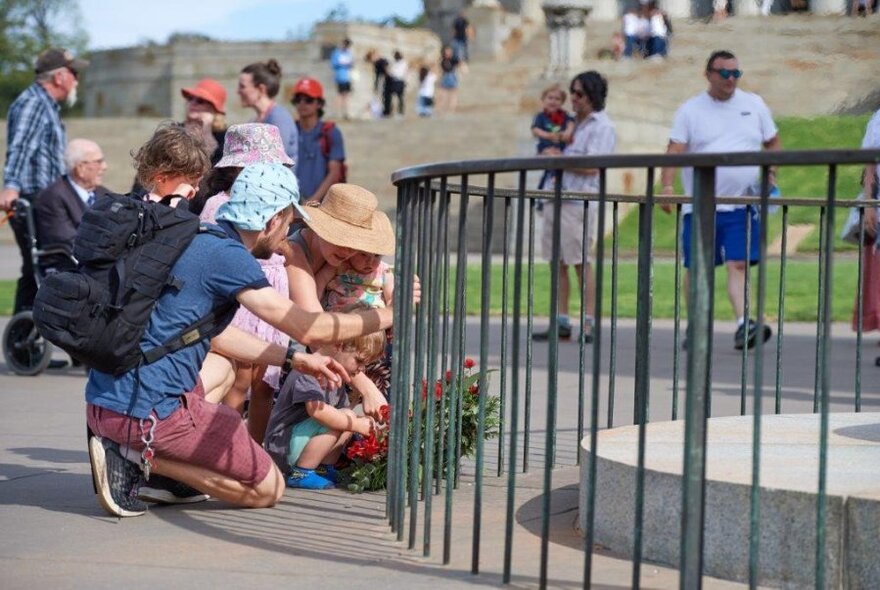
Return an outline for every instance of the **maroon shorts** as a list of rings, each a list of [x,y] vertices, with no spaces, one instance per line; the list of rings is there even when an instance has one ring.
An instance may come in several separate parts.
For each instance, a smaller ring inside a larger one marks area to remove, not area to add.
[[[209,403],[205,399],[200,381],[194,390],[181,396],[181,406],[164,420],[157,420],[152,446],[157,457],[201,467],[233,479],[247,486],[253,487],[262,482],[269,473],[273,463],[270,457],[250,436],[239,414],[227,405]],[[96,435],[133,448],[139,451],[143,450],[139,420],[88,403],[87,408],[87,424]],[[144,425],[148,426],[150,422],[145,420]]]

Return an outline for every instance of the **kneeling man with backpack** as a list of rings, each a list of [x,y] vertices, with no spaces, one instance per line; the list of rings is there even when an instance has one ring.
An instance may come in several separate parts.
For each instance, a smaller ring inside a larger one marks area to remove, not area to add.
[[[237,360],[296,367],[336,387],[349,375],[331,358],[296,351],[293,341],[308,345],[349,339],[391,326],[392,309],[353,314],[312,313],[303,311],[270,287],[255,257],[268,258],[283,242],[299,205],[299,190],[293,173],[281,165],[254,165],[242,171],[231,190],[231,199],[217,212],[218,226],[201,226],[179,197],[190,198],[210,163],[194,139],[178,126],[161,127],[136,156],[139,180],[152,191],[147,201],[123,197],[106,200],[85,215],[74,249],[80,264],[76,271],[55,274],[41,286],[34,311],[41,333],[91,368],[86,388],[89,451],[96,492],[103,508],[119,517],[143,515],[147,501],[166,503],[196,502],[211,496],[245,508],[274,506],[284,491],[285,480],[266,452],[250,437],[240,415],[230,407],[206,402],[199,372],[209,348]],[[227,324],[239,304],[292,337],[289,349],[265,343]]]

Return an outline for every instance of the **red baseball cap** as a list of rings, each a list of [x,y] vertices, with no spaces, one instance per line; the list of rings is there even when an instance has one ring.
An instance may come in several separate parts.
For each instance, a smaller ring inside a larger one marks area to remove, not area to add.
[[[217,80],[206,78],[199,81],[195,87],[181,89],[181,93],[186,100],[195,97],[201,99],[209,103],[219,114],[225,114],[225,102],[227,94],[225,89]]]
[[[324,97],[322,85],[315,79],[311,78],[302,78],[296,82],[294,89],[294,95],[301,94],[308,96],[315,99],[323,99]]]

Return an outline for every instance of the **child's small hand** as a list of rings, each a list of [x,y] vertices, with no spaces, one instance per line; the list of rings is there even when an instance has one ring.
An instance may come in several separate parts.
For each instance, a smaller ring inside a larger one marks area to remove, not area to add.
[[[368,436],[374,431],[375,427],[375,423],[372,418],[365,416],[356,418],[354,425],[353,431],[364,436]]]

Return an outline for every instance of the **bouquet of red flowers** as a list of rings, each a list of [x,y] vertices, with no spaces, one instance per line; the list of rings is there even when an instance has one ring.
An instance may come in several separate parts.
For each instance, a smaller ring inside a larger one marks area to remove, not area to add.
[[[446,388],[446,404],[443,397],[444,384],[440,379],[434,383],[432,400],[434,404],[433,421],[434,441],[439,441],[445,433],[449,419],[457,420],[459,410],[462,419],[455,429],[460,439],[461,457],[472,457],[476,451],[479,422],[480,381],[481,373],[473,370],[477,363],[468,357],[463,364],[463,373],[457,376],[451,371],[446,371],[444,377]],[[351,465],[341,470],[342,480],[350,491],[359,492],[385,489],[387,481],[388,451],[388,431],[376,431],[368,437],[359,437],[349,444],[345,453]],[[500,420],[500,398],[489,395],[485,401],[484,426],[484,440],[498,436]],[[427,381],[422,382],[422,392],[421,418],[423,426],[427,427],[428,389]],[[434,464],[435,477],[444,477],[446,463],[445,456]],[[413,410],[409,409],[408,438],[412,442],[414,435]],[[388,425],[390,412],[389,406],[383,406],[381,421]],[[419,460],[424,462],[424,432]],[[457,396],[453,414],[452,396]]]
[[[356,492],[385,489],[387,481],[388,431],[375,430],[369,436],[356,438],[347,447],[345,453],[350,463],[348,467],[344,468],[341,472],[349,490]],[[380,409],[382,422],[387,424],[390,416],[390,407],[386,405]]]

